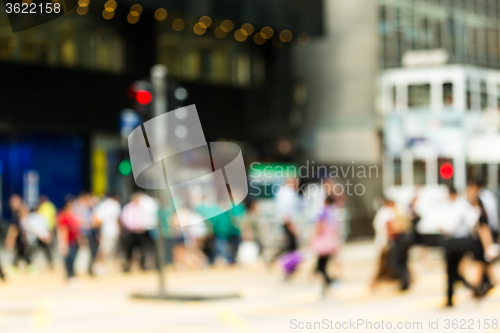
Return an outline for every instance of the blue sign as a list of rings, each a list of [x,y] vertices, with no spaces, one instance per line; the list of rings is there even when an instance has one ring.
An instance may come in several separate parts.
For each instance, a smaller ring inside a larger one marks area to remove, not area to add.
[[[128,109],[124,109],[120,114],[120,134],[124,137],[128,137],[128,136],[132,131],[134,129],[141,124],[141,117],[134,110]]]

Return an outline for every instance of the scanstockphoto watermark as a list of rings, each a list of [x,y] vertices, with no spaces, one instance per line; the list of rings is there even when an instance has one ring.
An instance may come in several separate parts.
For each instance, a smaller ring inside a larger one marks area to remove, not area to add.
[[[424,323],[420,321],[393,322],[381,320],[379,321],[372,321],[365,319],[352,319],[343,321],[339,321],[328,319],[324,319],[320,321],[300,321],[296,319],[290,319],[290,329],[295,330],[341,330],[339,331],[348,330],[388,330],[392,329],[405,330],[422,330],[424,327]],[[429,323],[428,328],[432,328]]]
[[[339,166],[334,165],[330,166],[318,165],[314,165],[314,161],[307,161],[304,165],[299,166],[287,165],[267,165],[263,166],[260,162],[251,163],[249,173],[251,175],[249,185],[251,195],[277,195],[286,187],[304,196],[313,196],[325,191],[334,195],[361,196],[365,194],[366,190],[363,180],[371,178],[379,178],[379,173],[378,166],[353,165]],[[318,178],[322,179],[318,182],[301,183],[300,179],[316,179]]]
[[[297,319],[291,319],[289,322],[289,328],[293,330],[332,330],[343,331],[347,330],[376,331],[395,330],[404,331],[408,330],[413,331],[425,330],[440,331],[448,331],[465,330],[469,331],[488,330],[496,330],[500,327],[499,318],[461,318],[437,319],[437,318],[420,321],[398,321],[376,320],[362,319],[334,320],[326,318],[318,321],[301,321]]]

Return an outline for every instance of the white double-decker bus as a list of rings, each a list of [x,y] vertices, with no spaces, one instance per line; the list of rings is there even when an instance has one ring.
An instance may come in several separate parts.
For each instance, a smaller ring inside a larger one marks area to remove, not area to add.
[[[495,193],[498,192],[500,153],[500,71],[462,65],[443,65],[439,66],[390,69],[385,71],[381,78],[381,103],[384,119],[384,192],[397,200],[398,205],[408,205],[415,195],[419,197],[417,205],[422,218],[419,228],[422,233],[438,233],[437,227],[442,214],[441,210],[447,193],[445,185],[454,185],[459,192],[465,190],[468,179],[481,177],[487,181],[487,187]]]

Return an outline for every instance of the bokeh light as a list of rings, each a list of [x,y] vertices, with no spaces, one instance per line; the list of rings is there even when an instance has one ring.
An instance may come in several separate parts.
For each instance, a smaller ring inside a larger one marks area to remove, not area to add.
[[[258,45],[263,45],[266,41],[265,35],[261,32],[259,32],[255,34],[253,38],[254,42]]]
[[[185,26],[185,22],[182,19],[178,18],[172,22],[172,26],[173,30],[177,31],[181,31],[183,30]]]
[[[112,0],[110,0],[106,2],[104,6],[106,11],[111,12],[112,12],[116,9],[117,5],[116,1]]]
[[[155,19],[159,21],[162,21],[166,19],[168,14],[166,10],[164,8],[160,8],[156,10],[154,16],[155,14]]]
[[[139,16],[142,12],[142,6],[138,4],[134,4],[131,8],[130,13],[135,16]]]
[[[212,23],[212,19],[208,16],[204,16],[199,19],[199,22],[204,24],[206,29],[207,28],[210,27]]]
[[[254,31],[254,27],[249,23],[244,23],[241,28],[242,32],[248,36],[252,34]]]
[[[77,9],[77,13],[80,15],[84,15],[88,13],[88,11],[89,7],[87,5],[83,7],[79,6]]]
[[[206,26],[202,23],[198,22],[198,23],[194,25],[193,30],[195,34],[200,35],[204,34],[206,31]]]
[[[109,20],[113,18],[115,14],[115,13],[116,12],[112,11],[103,10],[102,15],[104,19]]]
[[[281,41],[286,43],[291,41],[293,37],[293,36],[290,30],[284,30],[280,32],[279,37]]]
[[[132,12],[127,15],[127,21],[132,24],[134,24],[138,22],[139,20],[139,15],[134,15]]]
[[[230,32],[233,28],[234,26],[232,21],[228,20],[224,20],[221,24],[220,26],[223,31],[227,33],[228,32]]]
[[[269,39],[273,37],[274,33],[273,29],[271,27],[267,26],[263,28],[262,27],[261,31],[264,35],[266,39]]]
[[[242,42],[246,40],[247,38],[247,36],[245,32],[242,31],[244,30],[239,29],[237,31],[236,29],[234,36],[237,41]]]

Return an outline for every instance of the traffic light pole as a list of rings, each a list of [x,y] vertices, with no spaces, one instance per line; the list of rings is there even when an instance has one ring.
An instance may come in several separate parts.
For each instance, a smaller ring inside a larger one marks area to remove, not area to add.
[[[153,87],[153,117],[156,117],[166,112],[167,112],[168,103],[167,98],[167,80],[168,70],[166,66],[162,65],[156,65],[151,68],[150,74]],[[161,218],[159,216],[158,223],[159,236],[157,240],[157,254],[159,278],[159,297],[166,297],[165,279],[165,275],[163,267],[164,263],[164,235],[163,235]],[[169,204],[169,195],[168,190],[158,190],[158,195],[160,199],[160,205],[163,209]],[[165,131],[160,131],[160,142],[167,142],[168,128],[165,128]],[[167,179],[165,178],[165,184],[167,184]]]
[[[152,294],[144,293],[133,294],[132,297],[138,299],[154,299],[169,300],[192,301],[199,301],[223,299],[234,298],[238,298],[240,294],[232,293],[186,294],[174,294],[166,292],[165,283],[165,276],[163,266],[164,244],[164,236],[162,231],[161,218],[158,221],[159,235],[156,246],[157,248],[157,254],[159,278],[159,288],[158,292]],[[151,68],[151,78],[153,89],[153,117],[156,117],[167,112],[167,77],[168,71],[166,67],[162,65],[156,65]],[[159,190],[158,194],[163,208],[170,204],[171,195],[167,185],[167,190]],[[158,133],[160,142],[167,142],[168,132],[168,126],[165,126],[165,130]],[[168,184],[165,173],[165,184]]]

